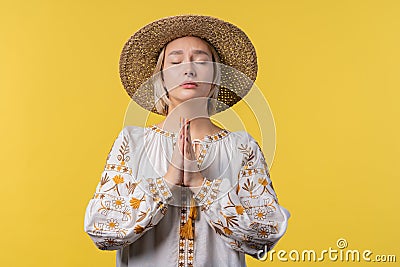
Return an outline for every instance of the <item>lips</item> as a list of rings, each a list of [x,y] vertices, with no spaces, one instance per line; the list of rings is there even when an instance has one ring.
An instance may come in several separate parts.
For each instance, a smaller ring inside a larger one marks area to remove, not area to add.
[[[185,82],[181,84],[181,86],[186,85],[191,85],[198,86],[198,84],[194,82]]]
[[[182,83],[181,86],[182,87],[187,89],[194,88],[198,86],[198,84],[194,82],[184,82],[186,83]]]

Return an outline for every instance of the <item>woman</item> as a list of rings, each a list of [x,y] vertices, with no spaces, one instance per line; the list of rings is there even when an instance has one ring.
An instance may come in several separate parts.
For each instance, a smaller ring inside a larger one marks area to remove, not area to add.
[[[257,68],[254,48],[246,35],[234,25],[212,17],[193,15],[185,15],[164,18],[149,24],[138,31],[127,42],[121,55],[120,68],[121,79],[129,95],[144,108],[166,116],[163,122],[147,127],[127,126],[120,132],[111,149],[100,181],[86,211],[85,230],[100,249],[117,250],[117,266],[245,266],[245,253],[261,260],[286,232],[289,212],[280,205],[271,182],[264,156],[258,144],[252,136],[245,131],[231,132],[213,124],[209,116],[230,107],[248,92],[256,76]]]

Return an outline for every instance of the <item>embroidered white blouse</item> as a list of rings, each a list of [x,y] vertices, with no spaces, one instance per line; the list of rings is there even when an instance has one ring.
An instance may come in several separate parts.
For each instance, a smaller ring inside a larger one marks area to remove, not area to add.
[[[197,160],[198,167],[205,179],[199,191],[194,195],[190,190],[170,189],[163,176],[167,171],[174,147],[177,140],[177,134],[163,130],[155,125],[148,127],[127,126],[120,132],[111,149],[94,195],[87,206],[84,223],[84,228],[99,249],[108,250],[117,250],[117,267],[150,266],[176,267],[183,266],[220,266],[239,267],[246,266],[245,253],[261,260],[267,251],[273,248],[285,232],[290,214],[284,207],[280,206],[270,178],[268,169],[263,153],[254,138],[245,131],[230,132],[226,128],[215,134],[206,136],[203,140],[193,140],[194,145],[199,144],[200,153]],[[195,199],[198,206],[197,218],[192,222],[194,238],[180,237],[180,229],[188,220],[191,198]]]

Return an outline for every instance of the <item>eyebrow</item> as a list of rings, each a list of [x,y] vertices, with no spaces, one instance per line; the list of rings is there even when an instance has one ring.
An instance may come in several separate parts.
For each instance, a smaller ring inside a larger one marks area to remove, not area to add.
[[[171,51],[168,55],[168,56],[173,55],[179,55],[183,54],[183,50],[173,50],[175,51]],[[203,50],[193,50],[193,54],[204,54],[208,56],[211,56],[208,53]]]

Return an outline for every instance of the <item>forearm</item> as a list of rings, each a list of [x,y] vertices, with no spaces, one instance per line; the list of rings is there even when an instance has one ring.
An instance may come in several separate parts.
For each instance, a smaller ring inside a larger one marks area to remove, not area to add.
[[[126,182],[118,190],[108,188],[106,185],[104,190],[97,191],[93,199],[91,199],[87,207],[85,217],[85,230],[99,249],[108,250],[115,250],[134,242],[147,231],[159,223],[168,209],[165,203],[171,196],[170,194],[163,196],[157,188],[152,195],[146,194],[144,190],[136,184],[132,189],[133,182]],[[132,190],[130,194],[124,194],[125,189]],[[108,192],[116,192],[121,191],[120,195]]]

